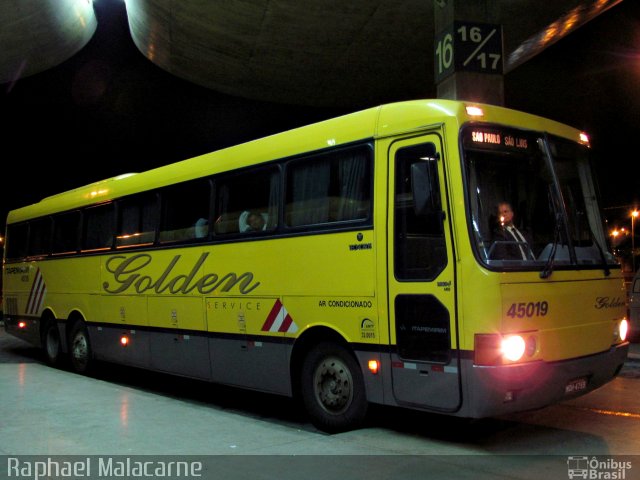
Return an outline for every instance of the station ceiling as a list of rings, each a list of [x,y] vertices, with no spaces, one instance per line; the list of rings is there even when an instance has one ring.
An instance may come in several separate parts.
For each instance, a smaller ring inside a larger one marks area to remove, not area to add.
[[[158,66],[175,76],[223,93],[257,100],[309,106],[337,107],[358,106],[434,95],[434,43],[437,10],[456,0],[134,0],[125,0],[131,37],[141,54]],[[9,83],[54,67],[75,54],[92,38],[98,24],[91,0],[2,0],[0,6],[0,83]],[[556,0],[549,2],[534,0],[463,0],[476,2],[484,18],[467,20],[502,24],[503,33],[504,69],[507,73],[622,0]],[[102,2],[123,0],[92,0]]]

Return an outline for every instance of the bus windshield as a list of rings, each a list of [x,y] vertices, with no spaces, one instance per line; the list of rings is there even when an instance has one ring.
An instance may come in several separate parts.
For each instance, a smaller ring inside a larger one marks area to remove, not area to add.
[[[555,268],[607,268],[617,262],[608,250],[587,146],[541,133],[489,125],[469,125],[462,130],[462,142],[470,228],[477,258],[485,265],[494,270],[540,270],[545,277]]]

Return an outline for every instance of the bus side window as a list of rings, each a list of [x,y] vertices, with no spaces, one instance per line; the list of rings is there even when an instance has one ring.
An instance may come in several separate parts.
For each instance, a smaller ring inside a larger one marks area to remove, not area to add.
[[[29,221],[29,237],[28,256],[41,256],[49,254],[51,246],[51,219],[48,217],[45,217]]]
[[[112,248],[115,229],[114,203],[105,204],[87,208],[83,212],[83,227],[82,250],[86,251]]]
[[[152,244],[155,239],[155,234],[158,217],[158,203],[156,194],[152,193],[144,193],[120,200],[118,204],[119,215],[118,228],[116,234],[116,247],[144,245]]]
[[[5,248],[5,254],[7,259],[16,260],[27,256],[27,255],[29,224],[25,222],[25,223],[13,224],[7,225],[7,242]]]
[[[293,227],[370,219],[371,193],[371,165],[369,148],[356,148],[309,157],[291,162],[287,169],[287,196],[285,208],[286,225]]]
[[[162,212],[159,235],[160,242],[178,242],[204,238],[208,238],[209,231],[208,226],[211,189],[209,180],[199,180],[179,184],[165,189],[161,192]]]
[[[216,235],[246,233],[258,231],[272,231],[277,227],[278,221],[279,189],[279,180],[280,176],[278,167],[253,169],[239,174],[223,177],[215,183],[217,192],[214,231]]]
[[[52,253],[75,253],[78,249],[80,218],[80,211],[73,211],[60,214],[53,217],[53,236]]]

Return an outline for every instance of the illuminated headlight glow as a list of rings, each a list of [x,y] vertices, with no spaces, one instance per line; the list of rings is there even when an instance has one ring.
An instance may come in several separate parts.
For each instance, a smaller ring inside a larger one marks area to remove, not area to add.
[[[489,366],[506,365],[526,361],[533,361],[538,351],[538,342],[536,332],[528,332],[525,334],[476,334],[474,340],[474,365],[483,366]]]

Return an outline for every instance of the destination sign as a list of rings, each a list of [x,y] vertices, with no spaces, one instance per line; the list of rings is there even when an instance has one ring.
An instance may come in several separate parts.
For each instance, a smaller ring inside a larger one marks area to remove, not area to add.
[[[468,126],[463,133],[464,145],[467,148],[519,151],[529,151],[535,148],[537,144],[535,135],[525,132],[518,131],[513,129],[503,129],[491,127],[477,126]]]

